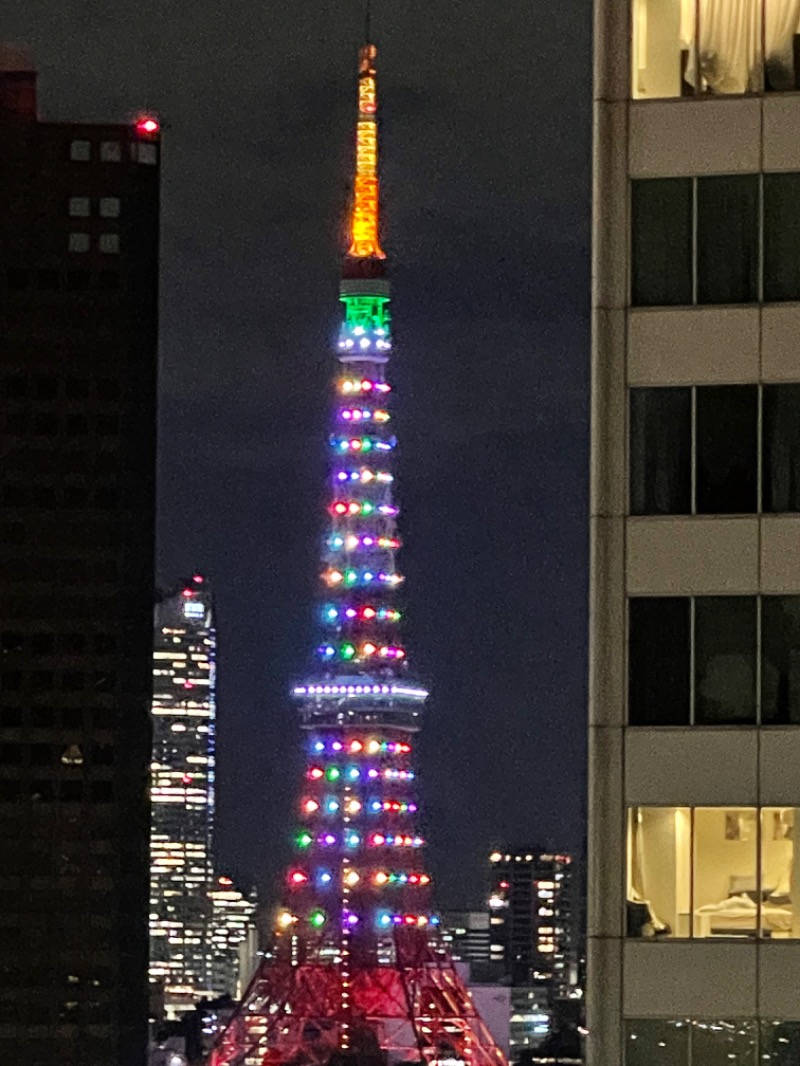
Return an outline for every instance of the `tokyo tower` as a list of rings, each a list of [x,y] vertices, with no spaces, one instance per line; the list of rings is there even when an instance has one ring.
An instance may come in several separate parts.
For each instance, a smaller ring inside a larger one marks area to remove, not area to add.
[[[432,909],[431,880],[421,859],[423,842],[418,829],[413,748],[427,691],[410,678],[400,637],[398,503],[394,493],[392,391],[386,371],[393,348],[386,261],[379,239],[379,203],[376,47],[368,42],[360,49],[354,193],[341,281],[342,322],[336,350],[339,366],[329,441],[330,493],[321,575],[320,642],[312,675],[294,689],[307,753],[306,775],[297,808],[295,860],[286,877],[284,898],[271,955],[261,964],[212,1053],[211,1066],[273,1066],[359,1062],[381,1066],[405,1062],[504,1066],[504,1059],[477,1013],[467,990],[438,938],[438,920]]]

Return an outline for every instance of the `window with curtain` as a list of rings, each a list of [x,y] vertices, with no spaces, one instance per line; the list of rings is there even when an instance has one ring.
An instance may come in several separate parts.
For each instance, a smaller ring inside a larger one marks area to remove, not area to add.
[[[695,601],[694,649],[694,719],[696,724],[718,725],[725,724],[754,724],[756,720],[756,628],[757,606],[755,597],[698,597]]]
[[[633,725],[688,725],[690,721],[690,662],[691,600],[687,597],[668,598],[634,598],[629,601],[629,722]]]
[[[758,386],[705,386],[696,390],[696,511],[700,514],[720,514],[753,513],[757,512],[758,464]]]
[[[633,46],[631,95],[635,98],[667,98],[690,95],[724,95],[799,90],[797,60],[800,54],[797,39],[800,29],[800,0],[714,0],[631,0]]]
[[[627,821],[626,933],[628,937],[659,940],[678,938],[763,938],[773,940],[800,939],[800,910],[795,901],[800,853],[795,847],[794,827],[799,814],[796,807],[711,806],[695,807],[629,807]]]
[[[763,228],[764,262],[763,296],[765,301],[800,300],[800,200],[800,174],[764,174],[764,215]]]
[[[748,303],[758,300],[759,262],[759,174],[700,178],[697,182],[697,303],[704,304]]]
[[[633,305],[679,305],[692,303],[692,179],[688,178],[635,180],[632,184],[632,299]]]
[[[761,629],[761,720],[763,724],[782,725],[800,725],[800,596],[771,596],[762,598]]]
[[[783,384],[763,386],[763,437],[762,510],[773,513],[800,512],[800,385]]]
[[[654,514],[687,514],[691,512],[692,413],[691,388],[642,388],[630,390],[630,487],[631,513],[635,515]]]

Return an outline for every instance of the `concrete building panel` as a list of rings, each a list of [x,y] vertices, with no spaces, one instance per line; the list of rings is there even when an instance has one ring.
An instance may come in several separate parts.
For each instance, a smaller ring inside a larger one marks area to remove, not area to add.
[[[690,384],[699,380],[709,383],[727,384],[752,381],[758,378],[759,364],[760,316],[757,308],[702,308],[634,309],[628,315],[628,353],[627,374],[629,386],[670,386]]]
[[[626,523],[627,590],[629,595],[702,595],[755,593],[758,589],[758,519],[752,518],[658,516],[629,518]]]

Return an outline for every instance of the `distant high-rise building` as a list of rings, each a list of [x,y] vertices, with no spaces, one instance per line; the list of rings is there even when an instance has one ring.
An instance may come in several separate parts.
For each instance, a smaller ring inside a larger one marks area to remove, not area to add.
[[[151,801],[151,979],[163,985],[164,1005],[168,1016],[189,1008],[213,990],[209,930],[213,904],[208,895],[213,886],[212,842],[215,804],[216,638],[212,596],[203,575],[195,574],[191,579],[163,593],[156,607],[153,673],[153,747]]]
[[[581,951],[581,915],[578,898],[579,887],[572,856],[531,848],[492,852],[490,856],[492,883],[489,905],[492,961],[501,967],[504,980],[512,985],[512,1009],[511,1039],[512,1053],[536,1045],[550,1033],[559,1001],[580,997],[579,978]]]
[[[165,1015],[172,1019],[193,1008],[198,1000],[226,993],[235,996],[239,978],[240,948],[252,926],[255,909],[254,894],[242,895],[229,878],[215,876],[213,857],[215,804],[216,700],[216,633],[213,598],[207,579],[196,573],[190,579],[162,592],[156,606],[153,660],[153,753],[151,773],[151,835],[150,980],[159,987]]]
[[[116,126],[38,121],[34,65],[21,50],[0,49],[0,649],[0,1061],[41,1066],[142,1066],[147,1048],[147,935],[149,710],[153,579],[159,210],[159,129],[153,118]]]
[[[245,894],[237,890],[231,878],[218,876],[208,894],[211,904],[209,946],[210,976],[211,987],[216,994],[227,993],[235,997],[241,993],[255,966],[254,921],[256,902],[254,893]]]

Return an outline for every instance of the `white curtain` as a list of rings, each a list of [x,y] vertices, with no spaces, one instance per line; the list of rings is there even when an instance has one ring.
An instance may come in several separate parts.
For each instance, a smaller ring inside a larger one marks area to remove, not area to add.
[[[762,20],[761,13],[761,0],[682,0],[682,35],[690,52],[686,80],[696,86],[699,72],[700,90],[723,94],[738,94],[761,91],[763,87],[763,65],[761,59]],[[764,0],[765,12],[764,24],[767,68],[770,76],[770,87],[774,89],[794,89],[793,39],[800,26],[800,0]],[[699,35],[693,24],[696,11],[699,21]]]

